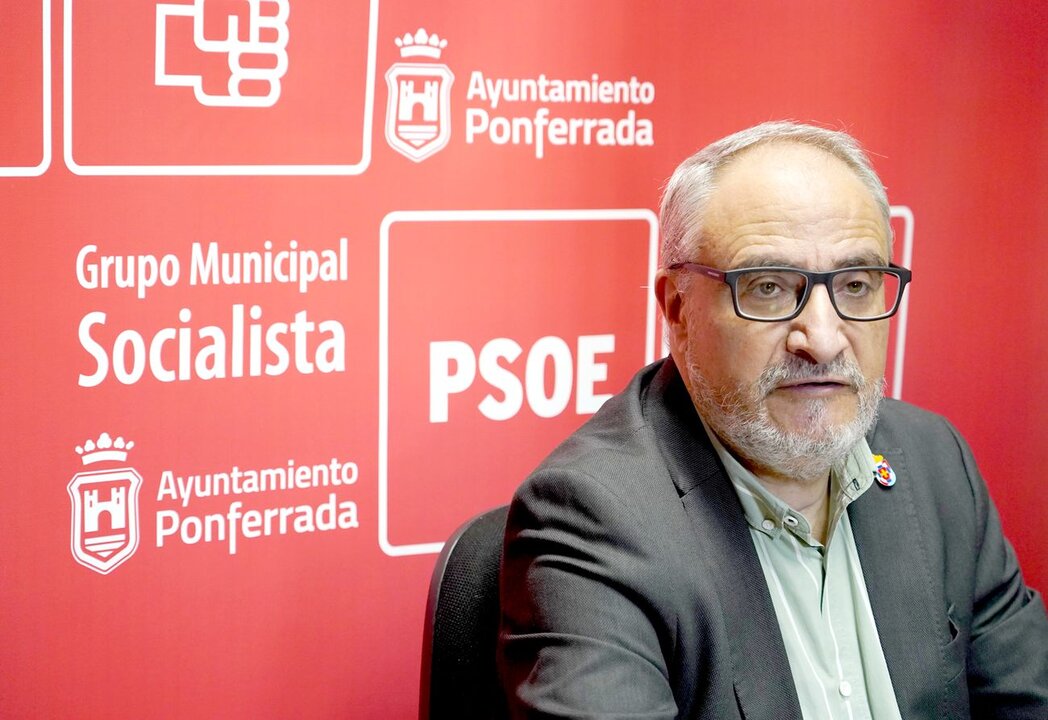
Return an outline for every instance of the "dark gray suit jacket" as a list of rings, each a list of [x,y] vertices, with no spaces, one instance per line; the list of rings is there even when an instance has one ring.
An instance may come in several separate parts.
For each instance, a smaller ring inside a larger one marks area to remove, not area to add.
[[[773,605],[738,498],[706,436],[674,364],[669,360],[650,365],[544,462],[519,489],[511,506],[504,550],[501,596],[503,612],[498,661],[515,718],[737,718],[777,720],[802,717]],[[895,487],[873,486],[848,509],[885,658],[903,718],[1048,718],[1048,619],[1040,596],[1024,585],[1013,551],[1001,533],[998,517],[966,443],[945,420],[901,402],[886,400],[869,442],[872,450],[887,457],[898,477]]]

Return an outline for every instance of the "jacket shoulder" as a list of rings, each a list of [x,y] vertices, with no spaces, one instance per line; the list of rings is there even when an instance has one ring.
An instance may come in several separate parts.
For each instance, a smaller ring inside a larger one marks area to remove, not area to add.
[[[879,447],[913,447],[922,449],[922,453],[935,450],[952,451],[955,455],[960,448],[968,449],[959,433],[945,417],[904,401],[888,398],[882,401],[878,414],[878,420],[868,436],[871,448],[876,452]]]

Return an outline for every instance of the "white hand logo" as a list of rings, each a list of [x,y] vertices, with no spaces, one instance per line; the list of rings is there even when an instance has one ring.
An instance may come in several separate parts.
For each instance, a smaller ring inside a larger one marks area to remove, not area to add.
[[[224,39],[211,40],[204,36],[205,0],[194,0],[193,5],[158,4],[156,11],[156,40],[155,85],[192,87],[197,101],[203,105],[214,107],[272,107],[280,97],[281,79],[287,71],[288,57],[286,50],[289,34],[287,22],[289,14],[289,0],[246,0],[248,7],[247,39],[240,39],[240,18],[235,15],[228,15],[226,27],[227,33]],[[168,73],[166,69],[166,38],[168,17],[192,17],[194,44],[201,52],[227,54],[230,76],[227,83],[228,94],[208,94],[204,89],[201,75]],[[243,82],[267,84],[269,91],[264,95],[242,93]],[[262,14],[263,7],[275,10],[274,14]],[[253,59],[257,64],[245,66],[244,61]],[[267,63],[256,62],[267,56]]]

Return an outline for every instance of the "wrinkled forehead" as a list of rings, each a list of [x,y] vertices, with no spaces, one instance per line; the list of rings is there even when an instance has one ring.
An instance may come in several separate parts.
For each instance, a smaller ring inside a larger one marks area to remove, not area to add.
[[[748,243],[767,245],[785,244],[802,245],[806,242],[827,242],[866,246],[890,259],[890,233],[881,208],[872,193],[849,165],[831,153],[810,145],[793,142],[777,142],[746,149],[717,171],[713,189],[704,212],[702,243],[712,255],[724,250],[736,252]]]

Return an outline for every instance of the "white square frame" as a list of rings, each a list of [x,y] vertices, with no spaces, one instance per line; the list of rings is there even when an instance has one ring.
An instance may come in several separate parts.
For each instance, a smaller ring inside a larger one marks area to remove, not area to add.
[[[41,0],[42,22],[42,109],[43,121],[41,151],[41,162],[33,166],[0,166],[0,177],[37,177],[43,175],[51,165],[52,151],[52,100],[51,15],[51,0]]]
[[[398,545],[389,540],[389,477],[388,473],[389,387],[389,256],[390,230],[396,223],[483,222],[519,222],[542,221],[573,222],[604,221],[642,221],[648,223],[648,264],[647,279],[649,287],[653,286],[658,260],[658,219],[649,209],[556,209],[552,210],[470,210],[394,211],[385,216],[381,224],[379,250],[379,372],[378,477],[379,504],[378,517],[378,543],[384,554],[393,557],[440,553],[444,542],[435,542]],[[656,312],[654,292],[647,292],[644,309],[645,323],[645,364],[653,362],[655,351]]]
[[[130,165],[82,165],[74,159],[73,133],[72,52],[72,30],[73,0],[64,0],[63,31],[63,90],[64,108],[63,146],[65,164],[73,174],[84,176],[349,176],[362,174],[371,162],[379,0],[369,0],[368,43],[365,98],[362,131],[363,141],[360,161],[352,164],[286,164]]]

